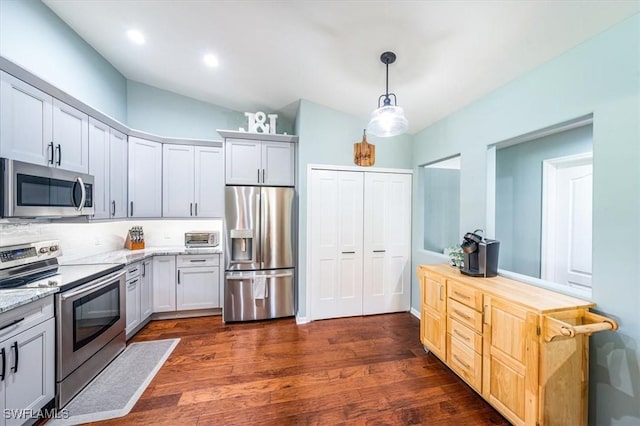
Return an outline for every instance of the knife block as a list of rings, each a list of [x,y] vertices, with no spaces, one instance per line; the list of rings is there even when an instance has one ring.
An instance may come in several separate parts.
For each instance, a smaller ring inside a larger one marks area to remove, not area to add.
[[[135,250],[144,249],[145,247],[145,243],[144,241],[138,242],[133,242],[130,237],[129,233],[128,233],[126,238],[124,247],[127,249],[131,250]]]

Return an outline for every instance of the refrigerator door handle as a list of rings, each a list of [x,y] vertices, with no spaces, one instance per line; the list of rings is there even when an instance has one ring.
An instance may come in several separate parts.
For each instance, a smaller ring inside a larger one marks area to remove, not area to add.
[[[227,275],[226,278],[228,280],[245,280],[254,279],[258,277],[264,277],[265,279],[272,278],[281,278],[294,276],[292,270],[287,272],[272,274],[241,274]]]
[[[256,257],[255,261],[260,263],[262,269],[262,259],[262,202],[261,191],[256,196],[256,210],[255,219],[256,217],[255,225],[257,228],[256,233],[254,237],[254,243],[253,245],[256,251]]]

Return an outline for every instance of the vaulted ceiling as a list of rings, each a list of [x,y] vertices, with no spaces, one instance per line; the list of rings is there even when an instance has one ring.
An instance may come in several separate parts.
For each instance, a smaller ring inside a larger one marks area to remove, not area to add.
[[[640,11],[640,1],[494,1],[379,1],[281,0],[277,1],[137,0],[43,0],[46,4],[127,78],[239,111],[282,111],[301,98],[367,119],[385,88],[385,68],[378,57],[388,49],[397,53],[397,61],[389,67],[389,87],[405,110],[413,133],[470,103],[474,100]],[[146,44],[133,45],[124,34],[130,29],[138,29],[145,35]],[[202,59],[205,53],[215,54],[220,62],[216,69],[205,66]]]

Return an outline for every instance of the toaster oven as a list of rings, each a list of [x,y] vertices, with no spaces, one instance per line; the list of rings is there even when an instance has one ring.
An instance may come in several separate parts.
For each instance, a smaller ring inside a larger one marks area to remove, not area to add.
[[[188,248],[215,247],[219,245],[219,231],[192,231],[185,233],[185,247]]]

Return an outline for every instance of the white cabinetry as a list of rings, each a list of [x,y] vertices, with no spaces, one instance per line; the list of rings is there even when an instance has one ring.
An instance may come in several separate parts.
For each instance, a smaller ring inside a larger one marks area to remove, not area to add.
[[[221,147],[215,147],[163,144],[163,217],[223,217],[223,193],[224,183],[222,175],[223,165],[222,161],[223,153]]]
[[[0,77],[0,133],[0,156],[26,162],[57,167],[81,173],[88,173],[88,115],[66,104],[2,71]]]
[[[55,394],[54,388],[55,326],[53,315],[53,295],[7,312],[0,314],[0,363],[6,367],[2,369],[0,379],[0,408],[3,414],[8,410],[13,413],[23,413],[36,412],[54,398]],[[0,418],[0,425],[20,425],[29,419],[24,417],[14,416],[7,418],[4,414]]]
[[[251,140],[245,139],[231,139],[227,138],[225,142],[226,158],[226,184],[266,185],[273,186],[295,186],[295,165],[294,147],[293,143]]]
[[[177,257],[177,265],[176,310],[186,310],[216,308],[220,307],[219,289],[220,289],[219,255],[182,255]]]
[[[127,339],[129,338],[146,323],[152,312],[153,305],[152,278],[152,260],[148,259],[127,266],[126,273],[126,326],[125,330]]]
[[[176,303],[176,256],[154,256],[152,269],[153,277],[153,312],[168,312],[175,311]]]
[[[392,173],[313,169],[310,176],[310,259],[311,319],[317,319],[389,312],[408,311],[410,307],[411,175],[407,173]],[[336,214],[324,214],[329,210]]]
[[[126,185],[127,179],[127,143],[125,135],[90,117],[89,122],[89,173],[95,177],[94,188],[95,211],[94,218],[98,219],[115,218],[125,218],[127,213],[126,207],[127,193]]]
[[[213,255],[186,255],[172,256],[153,256],[153,312],[169,312],[200,309],[220,308],[220,285],[219,254]]]
[[[162,144],[135,137],[129,137],[129,171],[128,175],[129,217],[161,217],[162,207]]]

